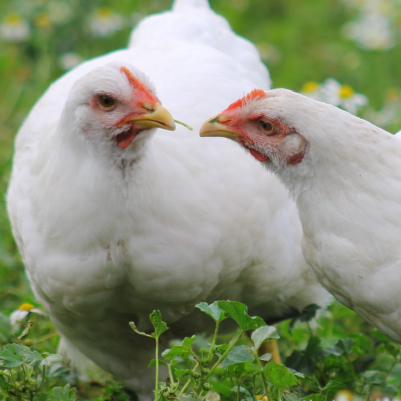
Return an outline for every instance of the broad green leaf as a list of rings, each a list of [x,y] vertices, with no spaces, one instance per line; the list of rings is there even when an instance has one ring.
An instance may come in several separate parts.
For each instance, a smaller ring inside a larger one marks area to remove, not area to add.
[[[158,310],[154,310],[150,315],[150,319],[154,327],[155,331],[152,335],[153,337],[157,338],[163,333],[169,329],[166,324],[166,323],[162,321],[160,311]]]
[[[263,369],[266,379],[272,384],[282,391],[286,389],[287,387],[291,387],[297,385],[298,381],[295,375],[291,372],[283,365],[279,365],[274,362],[269,362]]]
[[[372,331],[372,335],[373,337],[378,339],[383,342],[394,342],[391,339],[376,329]]]
[[[189,369],[185,369],[173,368],[173,373],[175,378],[179,380],[183,377],[187,375],[189,375],[190,371]]]
[[[162,355],[165,359],[170,360],[174,359],[176,356],[180,356],[181,358],[185,359],[189,357],[191,353],[191,347],[196,338],[196,336],[191,336],[193,337],[186,337],[183,342],[182,345],[176,345],[174,346],[170,349],[165,350],[162,354]]]
[[[348,354],[350,353],[353,345],[353,340],[350,338],[345,338],[340,340],[339,340],[336,345],[338,347]]]
[[[229,397],[231,394],[231,389],[232,385],[230,381],[226,379],[227,380],[223,380],[215,381],[211,380],[210,382],[212,385],[213,390],[220,394],[224,395],[225,397]]]
[[[20,353],[23,357],[24,361],[28,364],[37,360],[43,360],[43,358],[41,354],[37,351],[32,351],[29,349],[25,347],[23,347],[23,348],[20,352]]]
[[[232,387],[231,390],[232,393],[238,393],[238,391],[241,395],[240,399],[242,400],[249,401],[253,401],[254,399],[247,388],[245,386],[241,385],[240,387],[236,386]]]
[[[259,358],[260,360],[268,362],[271,359],[272,355],[271,353],[266,353],[261,356],[259,356]]]
[[[318,310],[322,307],[316,304],[311,304],[309,305],[308,305],[303,309],[299,318],[301,322],[307,322],[314,318],[315,317]]]
[[[210,305],[205,302],[202,302],[196,305],[196,307],[206,314],[211,317],[214,321],[219,322],[227,318],[227,317],[224,311],[218,307],[217,301],[210,304]]]
[[[371,370],[363,373],[363,376],[366,382],[370,384],[374,384],[385,385],[385,383],[383,379],[385,378],[386,374],[385,372],[381,372],[376,370]]]
[[[321,344],[321,340],[317,337],[315,336],[311,336],[308,341],[307,348],[306,346],[305,353],[317,360],[319,360],[323,358],[324,357],[324,353],[322,348],[320,344]]]
[[[148,368],[155,366],[156,366],[156,360],[154,359],[152,359],[148,366]],[[165,361],[159,359],[159,365],[169,366],[168,365]]]
[[[250,330],[255,330],[260,327],[267,324],[259,317],[250,317],[247,312],[247,306],[239,302],[231,301],[217,301],[219,308],[224,310],[230,318],[231,317],[238,324],[243,331]]]
[[[323,390],[326,395],[325,397],[326,401],[330,401],[334,399],[335,394],[339,391],[347,388],[348,387],[344,384],[338,381],[330,380],[326,385]]]
[[[280,338],[275,327],[271,326],[262,326],[252,332],[251,338],[254,343],[254,349],[257,351],[264,342],[270,339],[276,339]]]
[[[259,372],[259,368],[256,364],[251,362],[251,361],[247,359],[244,364],[244,368],[247,373],[254,373]]]
[[[41,362],[43,361],[43,357],[40,353],[36,351],[32,351],[25,347],[24,348],[21,352],[22,357],[23,355],[24,362],[34,369],[35,372],[38,373],[41,371]]]
[[[387,353],[394,357],[396,357],[400,350],[399,351],[399,346],[392,344],[394,343],[387,342],[379,345],[376,349],[376,353]]]
[[[326,397],[324,395],[320,394],[309,394],[306,396],[304,396],[305,400],[310,401],[325,401],[326,399]]]
[[[70,390],[70,386],[68,383],[64,388],[60,387],[54,387],[53,390],[52,394],[48,396],[48,401],[75,401],[76,399],[76,393],[77,389],[75,388],[71,388]]]
[[[229,348],[229,344],[225,343],[214,347],[214,353],[220,356],[224,354],[227,350]]]
[[[343,354],[343,350],[340,348],[336,346],[331,346],[333,347],[326,348],[322,350],[324,356],[329,356],[331,355],[336,356],[340,356]]]
[[[45,366],[49,367],[53,365],[54,363],[61,362],[63,358],[62,357],[61,355],[57,354],[50,354],[44,359],[43,360],[40,365],[41,367]]]
[[[307,375],[313,375],[316,365],[316,361],[312,357],[308,355],[303,351],[294,350],[291,355],[287,358],[285,362],[287,366],[297,371],[299,371]]]
[[[296,322],[298,321],[303,322],[307,322],[314,318],[316,315],[317,311],[321,308],[319,305],[315,304],[310,304],[305,307],[299,314],[292,319],[291,319],[289,327],[290,331],[294,328]],[[296,309],[295,312],[296,314]]]
[[[0,352],[0,360],[2,360],[3,361],[2,366],[6,368],[10,368],[17,367],[23,364],[24,363],[23,356],[21,353],[26,347],[23,347],[17,344],[8,344],[3,346],[3,351]]]
[[[301,378],[305,378],[305,375],[304,374],[297,371],[293,369],[289,368],[286,368],[296,376]]]
[[[371,353],[373,348],[371,340],[364,335],[359,333],[357,333],[350,336],[353,342],[352,348],[352,352],[357,355],[362,355]]]
[[[253,361],[255,357],[252,353],[250,348],[244,345],[239,345],[241,346],[237,346],[233,347],[227,355],[226,359],[222,362],[222,367],[225,368],[230,365],[235,363],[244,362],[247,360],[252,361]]]
[[[237,363],[233,363],[224,368],[224,376],[227,377],[234,377],[238,379],[240,379],[245,373],[245,362],[239,362]]]

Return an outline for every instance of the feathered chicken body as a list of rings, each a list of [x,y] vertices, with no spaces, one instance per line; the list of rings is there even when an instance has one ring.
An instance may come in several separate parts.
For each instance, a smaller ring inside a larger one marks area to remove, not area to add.
[[[153,377],[147,366],[153,354],[153,342],[138,336],[129,329],[128,322],[134,320],[141,330],[150,330],[149,313],[159,308],[173,335],[178,336],[207,327],[193,308],[197,302],[228,299],[246,302],[252,311],[271,321],[278,320],[312,303],[325,304],[328,296],[309,273],[301,252],[301,228],[295,206],[278,180],[234,144],[200,139],[196,133],[204,119],[256,86],[269,89],[269,77],[253,45],[232,33],[226,21],[214,14],[202,0],[176,2],[174,11],[146,18],[133,33],[130,48],[85,62],[55,82],[36,104],[18,134],[12,175],[7,200],[13,231],[24,260],[32,287],[39,300],[45,305],[71,354],[82,353],[132,388],[150,397]],[[163,129],[174,129],[171,119],[159,100],[175,117],[194,126],[194,134],[181,127],[171,134]],[[157,96],[149,80],[140,71],[148,74],[157,89]],[[240,165],[240,172],[233,173],[233,164]]]
[[[280,178],[297,202],[304,234],[302,243],[304,255],[322,284],[342,303],[352,309],[395,341],[401,342],[401,303],[399,292],[401,281],[401,249],[399,242],[401,231],[401,143],[397,137],[369,123],[335,107],[283,89],[276,89],[239,105],[240,113],[228,109],[211,122],[204,123],[201,135],[210,136],[227,136],[238,141]]]

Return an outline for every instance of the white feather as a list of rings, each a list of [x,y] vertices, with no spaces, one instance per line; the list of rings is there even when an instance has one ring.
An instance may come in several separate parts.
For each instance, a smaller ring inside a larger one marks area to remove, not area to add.
[[[253,105],[266,116],[275,118],[293,128],[309,143],[303,161],[295,166],[273,160],[265,165],[277,174],[296,200],[303,228],[303,252],[321,283],[342,303],[353,310],[394,340],[401,343],[401,304],[399,293],[401,282],[401,248],[399,244],[401,233],[401,144],[399,138],[365,121],[335,107],[283,89],[267,92],[266,97]]]
[[[232,33],[226,21],[207,8],[188,13],[183,1],[177,1],[177,10],[146,18],[133,33],[129,49],[119,51],[85,62],[52,84],[29,114],[16,139],[13,170],[7,197],[10,218],[34,293],[47,309],[61,334],[77,353],[82,353],[146,398],[151,398],[153,372],[147,368],[153,352],[153,342],[138,336],[128,326],[129,320],[135,320],[141,330],[151,330],[148,315],[158,308],[171,329],[165,337],[179,336],[209,327],[211,322],[196,312],[194,305],[199,302],[229,299],[245,302],[252,312],[267,318],[280,318],[292,308],[301,309],[311,303],[325,304],[328,295],[313,278],[302,256],[300,242],[302,233],[295,204],[289,199],[286,189],[243,150],[225,140],[201,139],[197,134],[203,121],[255,87],[270,88],[269,76],[253,45]],[[79,79],[83,78],[86,86],[90,71],[111,62],[117,65],[133,65],[150,77],[164,106],[178,119],[195,127],[192,133],[179,125],[176,132],[158,131],[146,141],[143,157],[129,168],[124,178],[119,168],[109,162],[107,152],[90,145],[93,141],[78,140],[66,127],[74,124],[74,115],[65,108],[69,94],[80,90]]]

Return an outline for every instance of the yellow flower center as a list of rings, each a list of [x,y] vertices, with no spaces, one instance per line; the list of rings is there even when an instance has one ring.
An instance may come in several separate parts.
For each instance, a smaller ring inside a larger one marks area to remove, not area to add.
[[[319,84],[315,82],[311,81],[306,83],[305,83],[302,89],[302,91],[308,93],[313,92],[319,89]]]
[[[263,401],[267,401],[269,400],[267,396],[262,397],[261,395],[256,395],[256,399],[259,400]]]
[[[25,311],[29,311],[34,308],[34,305],[28,303],[24,303],[20,305],[18,309],[21,310]]]
[[[48,27],[51,25],[50,22],[50,18],[49,14],[45,13],[39,13],[35,18],[35,22],[37,26],[44,28]]]
[[[21,23],[22,22],[22,18],[17,14],[16,13],[12,13],[12,14],[7,15],[5,20],[6,22],[7,23],[13,25],[17,25]]]
[[[339,94],[341,98],[345,98],[345,99],[349,98],[353,96],[355,92],[354,91],[350,86],[344,85],[342,85]]]
[[[95,11],[97,16],[105,18],[110,18],[112,15],[113,14],[110,8],[106,7],[102,7]]]

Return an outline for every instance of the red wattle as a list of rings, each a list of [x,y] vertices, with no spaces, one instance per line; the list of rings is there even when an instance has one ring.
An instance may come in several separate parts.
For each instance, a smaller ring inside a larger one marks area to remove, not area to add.
[[[248,149],[253,157],[259,161],[262,162],[269,160],[269,157],[262,154],[253,149]]]
[[[129,131],[122,133],[116,136],[116,140],[117,144],[120,148],[124,148],[128,147],[136,135],[137,132],[133,129],[130,129]]]

